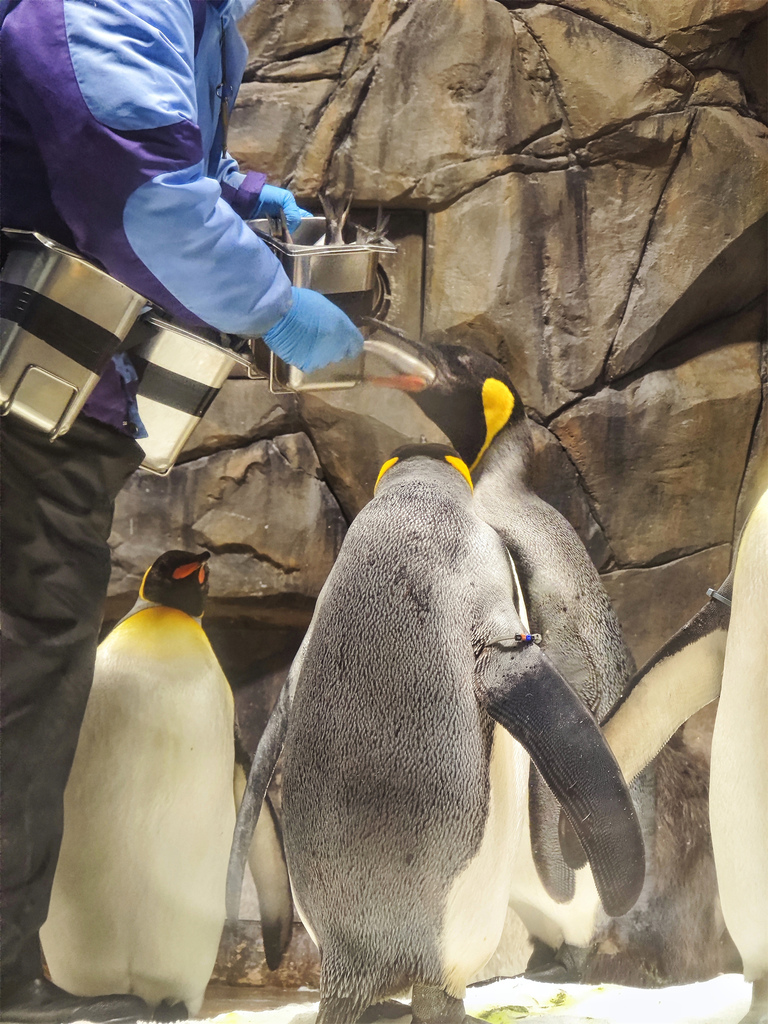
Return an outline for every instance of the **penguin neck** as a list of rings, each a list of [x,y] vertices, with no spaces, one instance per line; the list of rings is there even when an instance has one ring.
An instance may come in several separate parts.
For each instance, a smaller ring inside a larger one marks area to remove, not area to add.
[[[155,602],[148,601],[139,597],[134,605],[127,614],[123,616],[116,625],[116,628],[138,613],[145,610],[166,607]],[[187,612],[182,612],[199,625],[202,626],[202,616],[189,616]]]
[[[462,507],[469,508],[472,502],[473,493],[468,484],[459,472],[442,463],[430,464],[425,458],[419,468],[418,483],[428,485]],[[408,489],[413,486],[414,478],[408,471],[407,461],[400,470],[397,466],[387,472],[380,481],[376,495],[378,497],[401,488]]]
[[[530,469],[533,453],[533,441],[527,421],[508,424],[496,435],[473,473],[476,497],[487,491],[508,495],[513,494],[518,498],[535,496],[530,486]]]

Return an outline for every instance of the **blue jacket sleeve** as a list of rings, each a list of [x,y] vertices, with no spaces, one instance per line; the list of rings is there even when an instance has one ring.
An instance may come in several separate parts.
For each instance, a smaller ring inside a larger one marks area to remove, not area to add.
[[[197,121],[192,10],[188,0],[98,0],[51,0],[43,4],[28,2],[13,41],[13,62],[25,80],[27,116],[48,166],[53,200],[84,254],[100,262],[109,272],[178,316],[212,325],[224,331],[249,335],[263,334],[287,312],[292,302],[289,281],[272,253],[245,225],[235,208],[222,198],[222,186],[240,193],[245,179],[233,185],[234,168],[225,166],[221,182],[205,175],[206,158]]]

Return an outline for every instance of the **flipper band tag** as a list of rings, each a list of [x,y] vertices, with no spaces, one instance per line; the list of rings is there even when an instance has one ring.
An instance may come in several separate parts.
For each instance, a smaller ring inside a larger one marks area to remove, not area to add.
[[[708,597],[719,601],[725,605],[730,608],[732,605],[732,601],[722,595],[716,590],[713,588],[708,588],[706,592]]]
[[[496,637],[488,641],[484,646],[486,647],[504,642],[527,643],[532,643],[540,645],[542,641],[542,635],[537,633],[525,633],[523,634],[515,634],[511,636],[502,636]]]

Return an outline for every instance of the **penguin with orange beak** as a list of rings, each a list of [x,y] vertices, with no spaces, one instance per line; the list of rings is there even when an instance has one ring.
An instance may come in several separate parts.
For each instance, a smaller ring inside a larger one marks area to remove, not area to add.
[[[236,814],[248,770],[247,758],[236,756],[234,704],[231,688],[201,625],[208,588],[208,552],[167,551],[146,571],[136,604],[99,646],[92,688],[65,797],[63,841],[54,882],[49,915],[40,936],[53,981],[79,996],[111,991],[136,993],[173,1020],[197,1014],[214,966],[225,916],[225,879]],[[265,948],[270,966],[276,966],[290,937],[292,908],[287,871],[274,813],[266,807],[249,856],[261,902]]]

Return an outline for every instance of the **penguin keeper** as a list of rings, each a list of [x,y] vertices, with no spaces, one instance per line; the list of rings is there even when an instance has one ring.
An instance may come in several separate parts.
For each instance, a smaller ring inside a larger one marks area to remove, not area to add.
[[[2,227],[40,232],[83,255],[193,329],[206,324],[227,333],[262,337],[277,355],[305,372],[359,352],[363,338],[344,313],[318,293],[292,287],[276,258],[243,221],[284,211],[289,228],[303,215],[290,192],[267,184],[263,173],[241,173],[226,149],[226,127],[248,54],[235,24],[255,0],[0,0]],[[0,1020],[33,1023],[148,1019],[148,1007],[135,996],[108,994],[86,998],[64,992],[43,978],[38,933],[45,920],[61,840],[63,796],[90,687],[110,567],[109,537],[115,497],[143,456],[135,438],[144,436],[136,405],[136,375],[129,359],[121,354],[110,363],[70,432],[54,441],[9,416],[2,418],[2,800],[0,804],[2,848]]]

